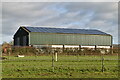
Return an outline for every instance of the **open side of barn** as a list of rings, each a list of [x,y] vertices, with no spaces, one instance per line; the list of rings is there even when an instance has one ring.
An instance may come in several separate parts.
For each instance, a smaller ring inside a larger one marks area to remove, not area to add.
[[[14,46],[29,46],[29,32],[24,29],[25,28],[20,27],[15,34],[13,38],[14,40]]]

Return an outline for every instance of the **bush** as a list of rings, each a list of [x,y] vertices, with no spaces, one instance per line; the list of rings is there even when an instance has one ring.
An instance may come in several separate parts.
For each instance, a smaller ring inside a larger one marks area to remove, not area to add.
[[[10,51],[8,48],[7,53],[4,54],[9,55],[10,52],[10,55],[30,55],[28,56],[33,55],[49,55],[56,52],[60,55],[101,55],[102,51],[106,54],[104,55],[108,55],[111,54],[112,49],[111,51],[111,49],[107,49],[97,48],[96,50],[93,48],[89,49],[91,48],[80,48],[82,49],[76,48],[65,48],[63,52],[63,48],[55,48],[45,47],[41,48],[29,47],[12,47]],[[117,49],[113,49],[113,53],[117,53],[118,55],[118,50]]]
[[[15,55],[19,55],[17,54],[22,55],[35,55],[36,53],[36,49],[32,47],[13,47],[12,50],[12,54]]]

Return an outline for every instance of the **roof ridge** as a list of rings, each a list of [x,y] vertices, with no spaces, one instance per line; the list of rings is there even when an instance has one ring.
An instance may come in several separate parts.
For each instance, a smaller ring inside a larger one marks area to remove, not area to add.
[[[49,28],[54,29],[52,28],[59,29],[79,29],[81,28],[62,28],[50,27],[33,27],[33,28]],[[96,30],[98,29],[80,29],[82,30]],[[23,26],[26,27],[31,27],[32,29],[32,27],[33,26]],[[98,31],[99,31],[100,30],[98,30]]]

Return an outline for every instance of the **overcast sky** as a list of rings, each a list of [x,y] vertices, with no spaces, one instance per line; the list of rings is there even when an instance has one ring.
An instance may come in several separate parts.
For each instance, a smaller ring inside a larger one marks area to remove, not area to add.
[[[36,26],[42,26],[47,27],[49,26],[63,28],[67,28],[86,29],[95,29],[100,30],[107,33],[112,35],[113,37],[113,42],[114,44],[118,43],[118,4],[117,2],[3,2],[2,5],[2,40],[0,40],[0,43],[7,41],[8,42],[13,40],[13,36],[19,27],[19,26],[23,25]]]

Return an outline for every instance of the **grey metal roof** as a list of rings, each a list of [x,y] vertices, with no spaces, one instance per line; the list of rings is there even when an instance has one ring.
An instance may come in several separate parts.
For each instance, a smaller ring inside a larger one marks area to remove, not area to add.
[[[52,33],[67,33],[80,34],[92,34],[105,35],[111,35],[104,32],[98,30],[90,29],[77,29],[63,28],[55,28],[41,27],[23,27],[25,28],[30,32],[39,32]]]

